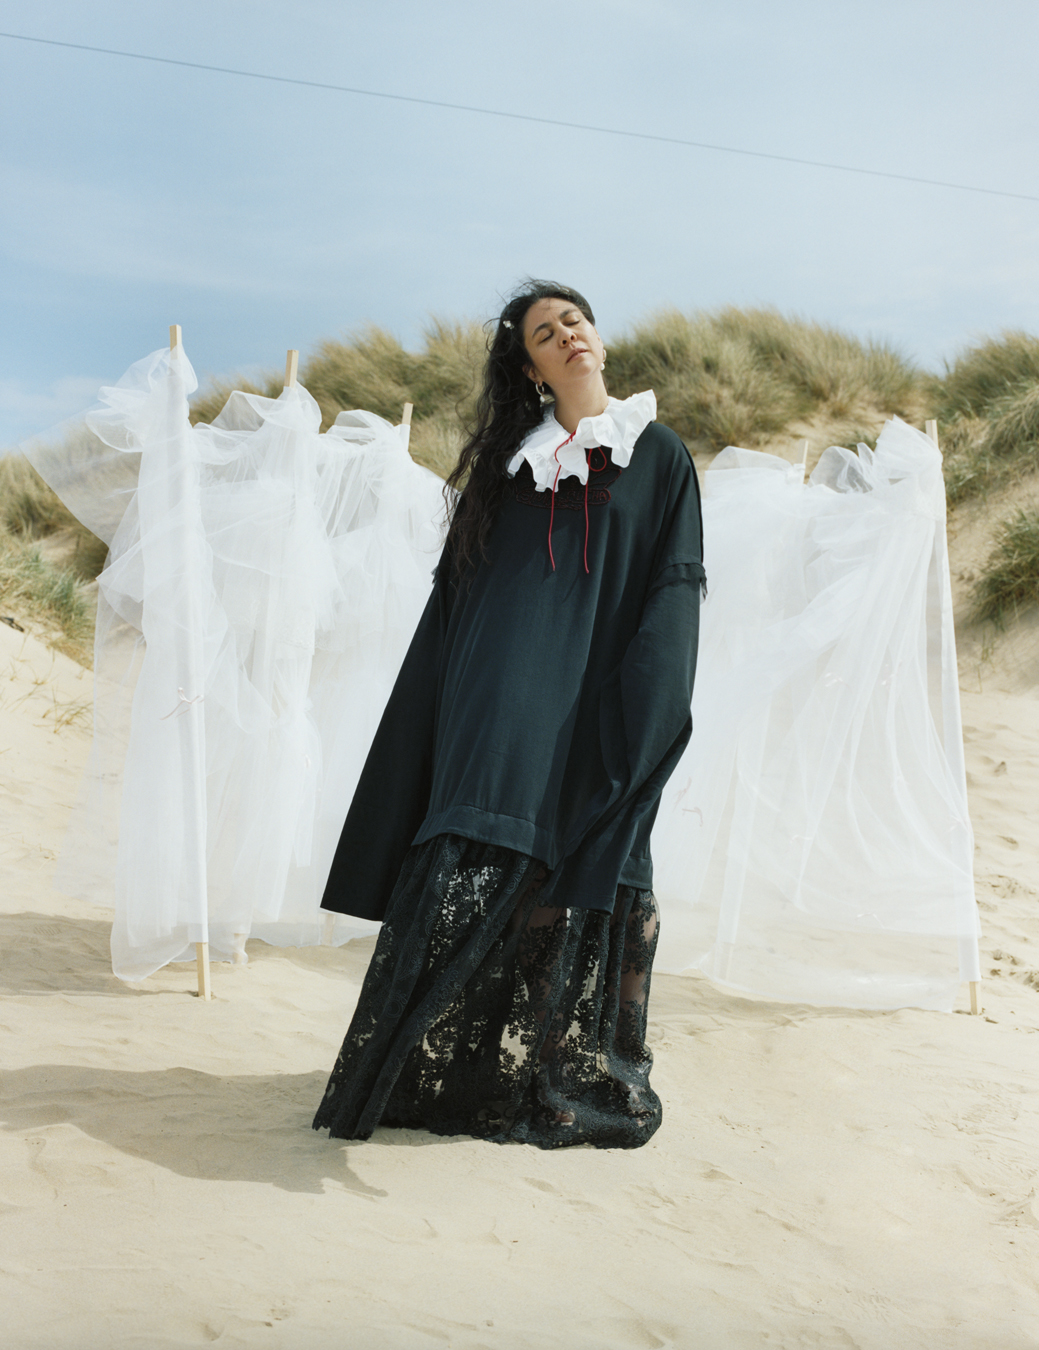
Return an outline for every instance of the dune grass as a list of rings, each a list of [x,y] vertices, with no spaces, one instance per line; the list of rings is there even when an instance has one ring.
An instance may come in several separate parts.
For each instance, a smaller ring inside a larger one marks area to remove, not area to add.
[[[93,580],[103,567],[108,548],[77,521],[22,455],[0,457],[0,610],[44,630],[51,643],[88,667],[91,663],[91,642],[94,606],[85,584]]]
[[[1039,337],[1007,331],[963,351],[940,376],[925,376],[894,348],[772,310],[726,308],[707,313],[663,312],[610,340],[606,372],[610,392],[620,397],[650,387],[656,391],[661,420],[674,427],[693,449],[710,453],[732,443],[753,447],[798,432],[811,422],[839,444],[874,443],[882,417],[895,413],[920,426],[926,416],[938,417],[950,504],[964,501],[1039,468]],[[433,320],[416,351],[409,351],[390,333],[373,325],[341,340],[327,340],[304,362],[299,379],[319,403],[325,429],[343,409],[366,408],[399,423],[405,401],[414,404],[411,449],[416,460],[444,476],[453,465],[474,411],[488,338],[480,323]],[[22,616],[35,608],[45,624],[59,629],[63,642],[79,642],[87,662],[76,595],[88,606],[79,583],[94,579],[105,561],[105,546],[79,524],[21,456],[0,458],[0,592]],[[1029,601],[1027,528],[1015,518],[1001,535],[981,585],[992,587],[978,603],[988,617]],[[275,398],[283,388],[280,371],[253,381],[225,380],[214,383],[192,402],[192,421],[212,421],[234,387]]]
[[[0,606],[59,630],[66,643],[74,647],[87,642],[92,632],[92,612],[83,594],[82,578],[69,568],[54,563],[45,558],[38,547],[8,536],[0,536]]]
[[[454,465],[474,409],[486,348],[485,333],[479,323],[451,323],[434,320],[425,332],[421,351],[409,353],[395,337],[379,327],[370,325],[346,341],[326,340],[302,366],[298,379],[317,401],[322,413],[321,429],[326,431],[341,410],[366,409],[397,425],[401,419],[405,402],[414,404],[410,450],[415,460],[445,477]],[[218,414],[232,388],[276,398],[283,388],[281,375],[270,374],[259,383],[219,381],[192,402],[192,421],[210,421]]]
[[[941,424],[948,498],[952,505],[1014,484],[1039,470],[1039,338],[1020,331],[1007,331],[963,351],[932,388]],[[1021,609],[1039,603],[1039,511],[1021,510],[997,526],[992,549],[980,570],[974,593],[974,617],[1002,626]]]
[[[686,439],[716,451],[731,443],[752,447],[783,432],[794,421],[819,415],[852,426],[878,413],[915,418],[920,408],[921,376],[908,360],[884,344],[860,341],[829,327],[784,316],[771,309],[728,309],[687,317],[673,310],[635,328],[631,335],[609,344],[607,369],[611,391],[622,397],[648,386],[656,391],[660,418]]]
[[[33,542],[60,536],[63,569],[69,571],[77,581],[92,581],[98,576],[107,556],[107,546],[76,519],[22,455],[0,456],[0,538],[28,545]]]
[[[883,343],[858,340],[833,328],[766,309],[729,308],[690,315],[666,310],[608,342],[607,379],[610,392],[621,398],[650,386],[657,393],[659,416],[695,449],[714,453],[729,444],[759,446],[815,419],[836,444],[874,443],[882,419],[894,413],[920,426],[928,415],[938,418],[950,505],[967,500],[1039,467],[1039,339],[1017,331],[986,339],[960,354],[941,376],[926,376],[895,349]],[[487,341],[480,325],[436,321],[425,331],[422,349],[410,353],[387,331],[372,326],[343,341],[326,341],[304,366],[300,378],[320,404],[324,428],[345,408],[364,407],[396,422],[406,401],[415,404],[411,448],[415,458],[443,476],[452,467],[473,410]],[[1023,525],[1008,526],[980,583],[991,588],[978,611],[989,617],[1026,601],[1028,558]],[[230,389],[229,384],[194,404],[196,416],[214,417]],[[282,383],[273,375],[258,392],[276,395]]]
[[[607,379],[610,392],[621,398],[650,386],[657,394],[660,418],[698,448],[716,451],[731,443],[755,446],[781,433],[795,421],[820,415],[841,425],[843,437],[867,435],[879,416],[895,413],[913,420],[922,410],[923,379],[909,361],[885,344],[862,342],[839,331],[765,309],[728,309],[689,316],[667,311],[608,343]],[[343,409],[364,408],[397,422],[406,401],[415,404],[411,447],[414,458],[443,475],[452,467],[475,407],[487,339],[480,324],[434,321],[425,331],[421,351],[409,352],[387,331],[371,326],[344,341],[325,341],[303,367],[299,378],[321,406],[323,428]],[[195,420],[210,420],[218,412],[232,386],[224,382],[193,404]],[[261,386],[238,384],[273,397],[281,390],[280,378],[272,375]]]
[[[1039,338],[1020,331],[1009,330],[997,337],[986,339],[961,353],[937,382],[939,416],[949,419],[959,416],[987,416],[990,409],[1008,394],[1023,387],[1039,383]]]
[[[1022,608],[1039,604],[1039,510],[1020,510],[997,528],[994,547],[981,571],[975,592],[975,610],[977,618],[992,621],[1001,626]]]
[[[1039,338],[1019,331],[1009,331],[963,351],[941,377],[931,380],[929,393],[941,425],[941,438],[946,457],[946,478],[950,502],[954,503],[1002,487],[1039,468]]]
[[[4,533],[14,536],[22,535],[37,538],[74,524],[75,519],[22,455],[12,454],[0,458],[0,528]]]
[[[269,374],[259,383],[240,377],[225,378],[211,381],[208,387],[191,402],[190,419],[192,424],[212,422],[223,408],[230,394],[236,390],[275,399],[283,389],[282,378]]]

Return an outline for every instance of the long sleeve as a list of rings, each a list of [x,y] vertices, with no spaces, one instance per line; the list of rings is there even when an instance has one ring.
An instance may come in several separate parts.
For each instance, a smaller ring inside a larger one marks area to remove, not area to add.
[[[557,896],[561,903],[611,909],[620,876],[634,845],[641,821],[652,811],[692,732],[691,701],[698,643],[700,598],[704,583],[699,496],[692,465],[675,504],[671,526],[659,550],[659,559],[636,633],[617,668],[603,684],[600,697],[600,736],[607,783],[588,805],[566,844],[563,860],[546,883],[544,897]]]

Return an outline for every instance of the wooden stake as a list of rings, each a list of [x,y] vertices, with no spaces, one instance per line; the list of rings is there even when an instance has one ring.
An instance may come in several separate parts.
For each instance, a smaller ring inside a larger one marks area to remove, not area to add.
[[[937,421],[933,419],[925,421],[925,431],[928,437],[932,440],[936,447],[939,447],[938,428]]]
[[[177,324],[172,324],[169,328],[170,347],[171,351],[182,344],[182,331],[181,326]]]
[[[979,1015],[979,981],[969,981],[970,1005],[970,1010],[972,1015]]]
[[[211,987],[208,942],[200,942],[195,944],[198,982],[198,997],[207,1001],[211,1000]]]
[[[285,389],[295,386],[297,382],[298,360],[299,354],[298,350],[290,349],[287,353],[284,384]]]
[[[807,471],[807,459],[809,448],[809,441],[806,439],[803,444],[803,449],[801,463],[803,470]]]
[[[406,402],[403,407],[402,426],[410,427],[413,409],[413,404],[409,402]]]

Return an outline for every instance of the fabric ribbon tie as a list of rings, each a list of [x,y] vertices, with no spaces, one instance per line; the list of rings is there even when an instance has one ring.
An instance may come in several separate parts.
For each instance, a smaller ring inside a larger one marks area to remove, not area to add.
[[[562,468],[558,457],[561,450],[574,439],[575,431],[561,445],[557,447],[554,453],[557,468],[552,487],[552,496],[548,536],[548,546],[552,570],[556,571],[552,543],[552,534],[557,485]]]
[[[585,524],[585,533],[583,551],[583,564],[586,575],[590,572],[587,555],[590,529],[588,502],[591,472],[602,472],[607,466],[608,461],[605,452],[601,446],[589,448],[586,453],[587,472],[584,484],[583,505]],[[556,492],[561,464],[553,483],[548,536],[548,546],[552,570],[556,571],[552,542],[552,534],[556,496]],[[602,456],[602,465],[596,468],[592,463],[592,456],[597,452]],[[573,440],[575,432],[555,452],[558,465],[558,452]]]

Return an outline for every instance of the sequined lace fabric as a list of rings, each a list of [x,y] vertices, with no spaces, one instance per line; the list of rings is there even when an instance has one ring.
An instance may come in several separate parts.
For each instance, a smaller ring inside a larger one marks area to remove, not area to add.
[[[621,886],[612,913],[542,904],[538,895],[547,872],[541,863],[510,850],[445,834],[411,850],[401,871],[349,1029],[313,1125],[338,1138],[366,1139],[378,1125],[422,1129],[441,1135],[465,1134],[499,1143],[520,1142],[550,1148],[589,1143],[597,1147],[639,1147],[660,1127],[662,1105],[648,1082],[653,1057],[646,1044],[648,998],[659,920],[653,893]]]

